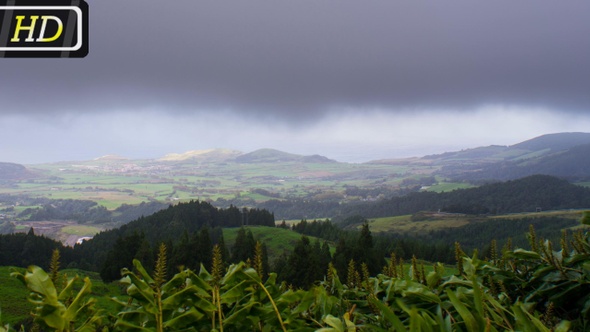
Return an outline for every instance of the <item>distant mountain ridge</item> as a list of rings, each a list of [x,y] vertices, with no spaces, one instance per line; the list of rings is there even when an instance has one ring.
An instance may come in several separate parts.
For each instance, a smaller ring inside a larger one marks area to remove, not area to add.
[[[573,132],[542,135],[510,146],[494,145],[419,157],[399,159],[387,159],[367,162],[359,165],[379,165],[428,167],[432,175],[456,181],[466,181],[476,183],[510,180],[536,174],[545,174],[569,179],[575,181],[590,181],[590,133]],[[269,148],[265,148],[246,153],[237,150],[222,149],[193,150],[182,153],[170,153],[158,159],[140,160],[143,165],[154,165],[168,163],[163,167],[174,167],[179,164],[186,168],[201,163],[220,164],[224,163],[253,164],[307,163],[311,164],[334,163],[340,162],[320,155],[300,155]],[[27,178],[34,175],[21,165],[6,163],[0,170],[0,180]],[[112,155],[80,163],[87,166],[113,164],[134,164],[134,160]]]
[[[511,149],[520,149],[537,151],[549,148],[553,151],[557,151],[569,149],[576,146],[590,144],[590,133],[572,132],[574,133],[560,133],[543,135],[523,142],[510,146]]]
[[[464,181],[510,180],[536,174],[542,174],[577,180],[590,180],[590,133],[560,133],[540,136],[511,146],[495,146],[483,147],[461,151],[423,157],[422,160],[442,166],[438,174],[455,180]]]
[[[239,156],[235,160],[237,163],[267,163],[290,162],[298,162],[321,163],[331,163],[336,161],[327,158],[319,155],[305,156],[294,154],[272,149],[261,149]]]
[[[162,161],[183,161],[187,160],[210,161],[222,161],[232,160],[239,156],[244,154],[240,151],[228,149],[208,149],[204,150],[195,150],[187,151],[183,153],[170,153],[157,160]]]
[[[24,166],[20,164],[12,163],[0,162],[0,180],[19,180],[31,178],[36,177],[36,175]]]

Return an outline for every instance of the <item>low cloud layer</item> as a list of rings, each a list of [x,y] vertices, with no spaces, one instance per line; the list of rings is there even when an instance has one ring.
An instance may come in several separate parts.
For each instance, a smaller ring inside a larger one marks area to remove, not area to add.
[[[0,125],[0,140],[12,143],[3,145],[3,160],[29,164],[56,161],[93,159],[110,153],[132,158],[158,158],[170,153],[179,153],[195,149],[228,148],[248,152],[264,147],[302,154],[320,154],[336,160],[348,162],[364,162],[369,160],[420,156],[494,144],[501,145],[511,145],[546,133],[574,131],[586,131],[590,126],[590,119],[582,116],[574,118],[566,117],[539,109],[527,111],[500,107],[488,107],[468,114],[448,112],[444,113],[430,112],[403,114],[377,111],[361,114],[352,112],[329,116],[321,120],[303,127],[295,127],[282,123],[268,123],[236,117],[228,112],[204,115],[174,115],[145,111],[140,118],[135,112],[120,112],[107,116],[100,114],[81,115],[55,121],[18,115],[7,117]]]
[[[90,52],[86,59],[0,59],[0,121],[8,131],[16,131],[10,123],[25,127],[38,127],[36,133],[71,134],[60,143],[67,147],[85,124],[91,128],[100,123],[111,137],[87,138],[87,146],[104,147],[114,137],[132,147],[136,140],[151,141],[147,127],[155,133],[162,124],[208,129],[216,141],[200,138],[210,144],[206,147],[236,145],[234,131],[240,131],[240,124],[254,125],[276,141],[275,132],[300,132],[307,136],[307,128],[332,127],[327,132],[347,134],[321,138],[340,146],[356,135],[346,130],[364,131],[368,137],[381,132],[357,125],[383,125],[383,120],[408,124],[403,127],[391,125],[401,136],[385,135],[371,146],[406,144],[404,139],[425,128],[414,120],[438,119],[450,126],[467,118],[474,128],[488,124],[475,122],[482,110],[497,107],[531,118],[523,124],[547,123],[547,119],[585,119],[590,107],[590,1],[562,2],[551,1],[519,2],[504,0],[481,3],[459,0],[441,2],[399,1],[237,1],[233,2],[180,0],[172,2],[149,0],[88,0],[90,7]],[[177,143],[195,139],[190,133],[183,139],[179,132],[157,132],[163,141],[172,136]],[[451,134],[441,133],[436,141],[450,146],[459,139]],[[256,131],[239,141],[264,147]],[[28,136],[10,142],[41,141],[40,137]],[[210,130],[214,118],[222,119],[217,131]],[[485,135],[486,129],[477,129],[473,135]],[[572,125],[546,128],[552,132]],[[543,133],[537,127],[522,131]],[[536,118],[529,115],[543,109]],[[160,143],[152,142],[154,152]],[[301,142],[301,146],[320,146]],[[151,118],[161,122],[146,123]],[[510,134],[514,140],[522,136]]]

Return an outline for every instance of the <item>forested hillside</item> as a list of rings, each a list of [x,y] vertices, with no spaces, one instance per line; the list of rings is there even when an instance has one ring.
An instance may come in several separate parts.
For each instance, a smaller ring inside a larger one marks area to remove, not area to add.
[[[19,204],[24,205],[35,206],[36,207],[27,208],[19,212],[15,217],[21,220],[32,221],[59,220],[70,220],[75,221],[81,224],[89,223],[98,224],[108,224],[114,226],[118,226],[141,217],[150,215],[160,210],[167,208],[169,204],[158,202],[145,202],[135,205],[122,204],[121,206],[113,210],[109,210],[96,202],[88,200],[60,199],[53,199],[37,197],[0,195],[0,199],[5,203],[13,205]]]
[[[581,209],[590,207],[590,189],[572,184],[565,180],[550,176],[542,175],[534,175],[522,179],[486,184],[476,188],[462,189],[442,193],[418,191],[408,191],[403,195],[376,201],[361,201],[342,204],[336,201],[288,200],[270,200],[257,205],[271,211],[285,219],[292,219],[305,218],[309,219],[330,217],[337,222],[353,215],[361,215],[367,218],[373,218],[411,214],[421,211],[439,211],[454,213],[477,214],[499,214],[525,212],[533,212],[538,210]]]
[[[107,260],[111,259],[117,261],[108,263],[115,266],[128,264],[139,252],[146,257],[151,256],[159,243],[166,242],[176,246],[183,238],[198,237],[200,231],[205,227],[212,230],[224,227],[239,227],[243,225],[261,225],[274,227],[275,223],[273,214],[265,210],[253,209],[240,209],[233,207],[226,209],[219,209],[206,202],[193,201],[186,203],[180,203],[146,217],[142,217],[116,229],[99,233],[91,240],[83,243],[75,248],[76,253],[83,267],[96,271],[104,267]],[[205,236],[210,236],[208,230]],[[115,269],[114,275],[119,271]]]
[[[538,209],[545,210],[580,208],[590,208],[590,189],[574,185],[565,180],[543,175],[536,175],[521,179],[499,183],[488,184],[477,188],[463,189],[440,193],[428,192],[419,192],[378,202],[345,207],[342,211],[344,215],[356,213],[368,218],[411,214],[420,211],[441,211],[454,213],[477,214],[500,214],[522,212],[533,212]]]

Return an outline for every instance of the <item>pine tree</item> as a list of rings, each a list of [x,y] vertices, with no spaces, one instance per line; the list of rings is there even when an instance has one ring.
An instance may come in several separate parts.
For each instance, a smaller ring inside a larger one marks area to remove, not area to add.
[[[201,264],[206,267],[211,266],[212,262],[212,253],[213,247],[210,235],[209,228],[205,226],[201,229],[197,238],[196,248],[196,252],[194,254],[197,258],[197,264]]]
[[[303,235],[296,245],[293,251],[289,257],[287,266],[285,268],[285,279],[294,286],[300,288],[307,288],[311,286],[315,280],[318,259],[313,257],[313,251],[309,240],[310,239]],[[325,271],[321,271],[322,275]]]
[[[231,250],[231,259],[232,263],[237,263],[241,261],[242,261],[243,253],[245,249],[245,240],[246,242],[245,235],[246,237],[245,229],[246,228],[242,227],[238,230],[237,235],[234,244]]]

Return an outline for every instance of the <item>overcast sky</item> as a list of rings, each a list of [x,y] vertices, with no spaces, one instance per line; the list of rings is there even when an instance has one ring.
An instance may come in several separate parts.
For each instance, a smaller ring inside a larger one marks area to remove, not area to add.
[[[509,145],[543,134],[570,131],[590,132],[590,1],[466,1],[375,0],[221,1],[87,0],[90,7],[90,51],[85,59],[0,59],[0,161],[27,163],[89,159],[112,153],[133,158],[150,158],[197,149],[228,148],[249,152],[259,148],[273,148],[299,154],[319,154],[342,161],[360,162],[375,159],[414,156],[494,144]]]

